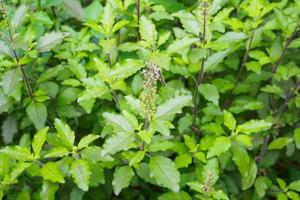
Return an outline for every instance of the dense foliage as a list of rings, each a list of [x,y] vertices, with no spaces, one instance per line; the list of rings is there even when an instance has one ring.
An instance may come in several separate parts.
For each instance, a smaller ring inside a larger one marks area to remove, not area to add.
[[[300,0],[106,0],[3,0],[0,4],[1,13],[0,24],[0,122],[2,129],[0,156],[0,199],[91,199],[136,199],[183,200],[200,199],[233,200],[244,199],[255,200],[261,199],[300,200],[300,67],[300,42],[299,31]]]

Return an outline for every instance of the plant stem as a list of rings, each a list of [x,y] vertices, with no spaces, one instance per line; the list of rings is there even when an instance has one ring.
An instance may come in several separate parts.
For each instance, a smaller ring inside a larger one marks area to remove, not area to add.
[[[27,88],[28,93],[31,98],[33,98],[33,94],[32,89],[30,85],[30,82],[25,71],[22,66],[21,66],[19,62],[19,58],[15,49],[13,46],[14,40],[12,34],[12,33],[8,20],[4,5],[2,1],[0,1],[1,6],[3,13],[3,15],[6,21],[8,29],[10,44],[11,42],[11,46],[13,53],[17,66],[21,71],[23,80],[24,81]]]
[[[140,0],[137,0],[136,3],[137,17],[138,31],[138,40],[140,40],[141,39],[140,34],[139,28],[140,22]]]
[[[117,95],[115,91],[115,89],[114,91],[108,83],[107,85],[109,88],[111,92],[111,96],[112,95],[115,102],[118,108],[120,108],[120,103]],[[112,69],[112,65],[110,55],[109,53],[105,54],[107,55],[107,59],[110,69]]]
[[[193,121],[192,130],[195,132],[197,132],[198,128],[197,127],[197,120],[198,106],[198,102],[199,86],[201,85],[204,75],[204,67],[206,59],[207,58],[203,57],[201,63],[201,68],[198,74],[198,76],[196,82],[194,98],[193,103],[194,107],[193,108]],[[203,29],[202,36],[200,35],[199,37],[202,42],[203,47],[206,43],[206,24],[207,8],[208,6],[206,2],[204,2],[203,5]]]
[[[37,0],[37,7],[40,11],[41,7],[41,0]]]
[[[239,68],[238,75],[237,73],[237,78],[234,86],[228,95],[224,103],[224,107],[227,108],[230,106],[230,100],[232,96],[232,94],[235,89],[240,82],[242,78],[242,74],[249,56],[249,54],[252,44],[256,28],[255,30],[252,30],[251,34],[250,34],[248,46],[246,48],[245,54],[244,54],[242,62]]]

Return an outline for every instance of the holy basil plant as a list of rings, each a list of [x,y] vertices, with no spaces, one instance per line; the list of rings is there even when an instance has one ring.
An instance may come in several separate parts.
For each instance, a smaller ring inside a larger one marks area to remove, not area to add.
[[[139,0],[0,0],[0,124],[1,128],[0,151],[0,199],[39,200],[69,199],[108,200],[114,199],[131,200],[192,200],[196,199],[205,200],[300,200],[300,194],[300,72],[300,0],[294,0]]]

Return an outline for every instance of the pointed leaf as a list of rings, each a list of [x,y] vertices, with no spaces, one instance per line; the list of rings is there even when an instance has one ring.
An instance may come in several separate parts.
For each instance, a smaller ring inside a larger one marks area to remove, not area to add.
[[[38,39],[37,44],[37,48],[39,52],[42,52],[49,51],[53,48],[55,47],[62,42],[65,37],[69,35],[67,33],[57,32],[50,32],[52,33],[47,33],[43,36]]]
[[[224,136],[220,136],[222,137],[217,137],[214,141],[212,145],[209,149],[207,154],[207,158],[212,158],[210,157],[218,156],[225,152],[229,150],[231,146],[231,142],[229,138]]]
[[[176,167],[174,162],[168,158],[160,156],[156,156],[151,158],[150,157],[150,161],[149,165],[151,176],[153,176],[157,182],[158,184],[171,190],[174,192],[178,192],[180,188],[179,184],[180,180],[180,174]]]
[[[248,121],[243,124],[238,126],[236,130],[237,133],[241,132],[247,134],[256,133],[260,132],[265,131],[271,128],[272,124],[272,123],[264,121],[265,120],[252,120]]]
[[[47,134],[49,127],[46,127],[42,129],[37,132],[33,139],[32,143],[32,147],[35,154],[35,155],[39,156],[39,155],[41,151],[42,147],[44,144],[46,140]]]
[[[130,182],[134,175],[134,173],[131,167],[127,166],[122,166],[124,167],[116,168],[116,169],[114,173],[113,178],[112,184],[115,195],[120,195],[118,194],[122,191],[121,190],[129,186]]]
[[[21,161],[29,161],[33,160],[33,156],[29,150],[27,148],[19,146],[6,146],[6,147],[0,150],[0,153],[3,154],[4,154],[11,158]]]
[[[227,128],[232,131],[234,131],[236,127],[236,121],[232,114],[232,113],[229,112],[225,110],[224,113],[224,123]]]
[[[90,143],[91,143],[96,140],[100,137],[99,135],[91,134],[90,134],[86,136],[81,139],[78,145],[78,149],[80,149],[88,147]]]
[[[41,170],[42,178],[43,176],[44,180],[49,180],[53,182],[64,183],[65,183],[64,177],[63,176],[61,172],[58,167],[57,163],[53,162],[49,162],[45,164]]]
[[[60,139],[61,139],[63,144],[68,148],[72,148],[74,143],[75,138],[75,134],[74,133],[69,126],[59,119],[57,117],[54,124],[57,131],[57,134]]]
[[[102,155],[109,154],[114,154],[120,151],[130,149],[135,139],[135,135],[133,133],[129,132],[121,132],[117,134],[106,140],[105,144],[103,145],[104,149],[102,151]]]
[[[150,46],[154,47],[156,43],[157,37],[157,32],[155,26],[152,21],[148,19],[144,16],[142,16],[140,20],[140,24],[139,31],[140,29],[141,38],[146,41],[149,45]]]
[[[33,124],[37,130],[38,130],[44,127],[47,117],[47,110],[46,106],[42,103],[37,103],[33,101],[27,106],[26,111],[28,116],[30,120]]]
[[[78,159],[73,162],[71,166],[70,172],[73,178],[75,183],[77,184],[78,188],[82,189],[84,191],[88,191],[89,187],[90,177],[91,179],[91,174],[87,161],[86,161],[82,159]]]
[[[59,188],[58,184],[52,183],[53,182],[44,181],[42,187],[42,189],[40,193],[40,198],[44,200],[55,200],[55,194],[56,192]]]

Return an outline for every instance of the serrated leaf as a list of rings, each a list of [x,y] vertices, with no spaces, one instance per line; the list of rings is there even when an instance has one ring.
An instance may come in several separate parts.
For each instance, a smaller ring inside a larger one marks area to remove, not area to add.
[[[133,130],[133,128],[126,118],[124,116],[116,114],[109,113],[105,112],[104,114],[103,112],[103,117],[105,118],[107,122],[117,129],[122,131],[129,132]]]
[[[184,38],[176,40],[169,46],[167,50],[169,54],[174,53],[181,53],[183,49],[184,49],[190,46],[194,43],[200,40],[198,38],[194,38],[184,37]]]
[[[182,23],[183,28],[188,32],[193,34],[198,37],[199,36],[201,24],[200,23],[195,16],[190,13],[190,12],[182,10],[172,15],[175,16],[179,18],[181,23]]]
[[[238,133],[241,132],[247,134],[256,133],[260,132],[265,131],[271,128],[272,124],[272,123],[264,121],[265,120],[250,120],[241,125],[237,126],[236,132]]]
[[[84,160],[82,159],[78,159],[73,162],[71,166],[70,172],[73,178],[75,183],[77,184],[78,188],[82,189],[84,191],[88,191],[91,174],[88,163]]]
[[[32,143],[32,147],[35,154],[35,156],[39,156],[41,151],[42,147],[44,144],[46,140],[47,134],[49,127],[46,127],[42,129],[37,132],[34,137]]]
[[[175,115],[176,114],[181,112],[181,109],[189,104],[192,98],[192,96],[188,95],[184,96],[177,96],[168,100],[162,104],[157,107],[156,116],[156,118],[168,120],[173,118]]]
[[[227,128],[232,131],[234,131],[236,127],[236,121],[232,114],[232,113],[229,112],[225,110],[224,113],[224,123]]]
[[[269,150],[281,149],[283,148],[293,141],[291,138],[285,137],[281,137],[277,138],[270,143],[268,147]]]
[[[57,163],[53,162],[49,162],[45,164],[41,170],[41,174],[44,179],[45,180],[49,180],[53,182],[64,183],[66,183],[65,182],[64,178],[61,172],[58,167]]]
[[[129,59],[127,59],[122,62],[116,64],[116,65],[107,75],[113,79],[113,81],[121,80],[129,77],[134,74],[139,70],[144,67],[144,63],[139,60]]]
[[[245,33],[239,32],[227,32],[226,34],[218,38],[216,42],[220,43],[224,43],[228,44],[236,42],[238,42],[247,38],[247,35]]]
[[[0,150],[0,153],[3,154],[4,154],[11,158],[21,161],[29,161],[33,160],[33,156],[29,150],[30,149],[24,148],[26,147],[16,146],[6,146],[6,147]]]
[[[75,138],[75,134],[74,133],[69,126],[59,119],[57,117],[54,124],[57,131],[57,134],[60,139],[61,139],[64,146],[70,149],[73,147],[74,142]]]
[[[52,158],[59,157],[63,157],[69,154],[70,153],[69,150],[63,147],[53,147],[55,148],[51,148],[44,156],[44,158]]]
[[[21,72],[19,68],[17,68],[7,71],[3,74],[2,75],[2,79],[1,83],[3,90],[3,92],[7,95],[8,95],[13,92],[21,81]]]
[[[42,52],[49,51],[53,48],[55,47],[62,42],[65,37],[69,35],[67,33],[57,32],[50,32],[52,33],[47,33],[43,36],[38,39],[37,44],[37,48],[39,52]]]
[[[120,151],[124,150],[128,150],[132,145],[135,139],[135,135],[133,133],[129,132],[120,132],[106,140],[103,146],[102,155],[109,154],[114,154]]]
[[[28,168],[31,166],[31,163],[19,162],[21,163],[18,163],[10,173],[10,174],[4,177],[3,183],[9,185],[9,184],[13,184],[18,182],[17,178]]]
[[[64,7],[70,15],[78,19],[79,20],[83,20],[84,16],[84,11],[79,1],[73,0],[62,0],[63,5]]]
[[[132,166],[138,163],[140,163],[143,159],[145,155],[145,152],[143,151],[137,151],[139,152],[135,152],[135,154],[131,159],[129,163],[130,166]]]
[[[271,184],[271,182],[268,178],[264,176],[261,176],[257,178],[255,182],[255,189],[258,194],[260,198],[263,198],[265,195],[268,188]]]
[[[44,181],[42,186],[42,190],[40,191],[40,195],[39,193],[41,199],[46,200],[55,200],[55,194],[56,192],[59,188],[58,184],[53,183],[48,181]]]
[[[5,144],[11,143],[13,140],[14,135],[16,134],[18,130],[17,123],[17,119],[15,115],[11,114],[4,120],[1,129],[2,127],[2,137]]]
[[[211,84],[210,84],[204,83],[206,84],[201,84],[198,89],[200,93],[201,94],[205,97],[204,98],[216,105],[220,104],[219,103],[219,97],[220,99],[219,93],[217,87]]]
[[[11,24],[14,29],[17,29],[22,23],[26,18],[28,14],[27,11],[28,9],[26,5],[21,5],[16,11],[12,20],[11,19]]]
[[[178,192],[180,188],[179,184],[180,180],[180,174],[176,167],[174,162],[168,158],[160,156],[150,157],[150,161],[149,165],[151,176],[153,176],[158,184],[171,190],[174,192]]]
[[[47,110],[46,106],[42,103],[37,103],[33,101],[27,106],[26,111],[28,116],[30,120],[33,124],[37,130],[38,130],[44,127],[47,117]]]
[[[208,71],[214,69],[217,65],[221,63],[228,54],[229,50],[225,50],[223,51],[222,51],[215,53],[208,57],[205,63],[204,67],[204,71]]]
[[[127,166],[122,166],[124,167],[116,168],[114,173],[113,178],[112,184],[115,195],[120,195],[118,194],[122,191],[121,190],[129,186],[130,182],[134,175],[134,173],[131,167]]]
[[[90,134],[86,136],[81,139],[78,145],[78,149],[80,149],[88,147],[90,143],[91,143],[96,140],[100,137],[99,135],[91,134]]]
[[[215,139],[212,145],[209,149],[207,154],[207,158],[211,158],[215,156],[218,156],[225,152],[229,150],[231,146],[231,142],[229,138],[224,136],[220,136]]]
[[[148,19],[144,16],[142,16],[140,20],[140,24],[139,29],[141,36],[141,38],[147,42],[149,46],[154,47],[156,44],[157,36],[157,32],[155,26],[152,21]]]

